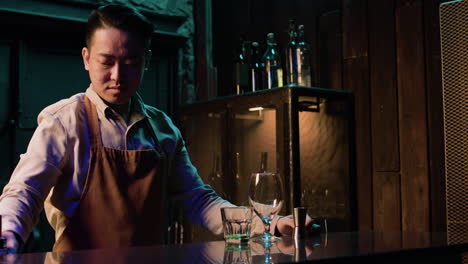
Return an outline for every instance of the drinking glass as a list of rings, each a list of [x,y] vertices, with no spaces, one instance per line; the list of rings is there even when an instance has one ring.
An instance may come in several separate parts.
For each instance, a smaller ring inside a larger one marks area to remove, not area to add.
[[[226,244],[224,253],[223,264],[248,264],[252,263],[251,249],[250,248],[249,244],[245,245],[239,247],[233,246],[230,244]]]
[[[243,244],[248,243],[250,237],[252,216],[252,209],[248,207],[225,207],[221,209],[221,213],[223,224],[224,235],[225,241],[229,244]]]
[[[270,234],[270,224],[273,218],[281,209],[284,201],[283,188],[282,182],[279,173],[263,172],[259,173],[253,173],[250,178],[249,195],[249,202],[255,212],[261,219],[264,225],[264,233],[261,235],[253,238],[254,241],[259,242],[263,242],[264,244],[268,244],[279,239]]]

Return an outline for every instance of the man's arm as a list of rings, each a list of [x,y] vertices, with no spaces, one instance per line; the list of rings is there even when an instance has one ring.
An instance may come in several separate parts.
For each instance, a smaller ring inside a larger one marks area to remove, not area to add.
[[[168,182],[171,196],[176,202],[177,206],[181,206],[184,210],[185,216],[190,220],[203,226],[215,234],[221,235],[223,230],[220,208],[225,207],[237,206],[219,197],[209,185],[204,184],[197,171],[191,162],[186,147],[179,130],[173,125],[169,118],[167,118],[169,126],[171,127],[171,136],[174,136],[175,142],[172,165],[173,167],[170,173]],[[278,235],[290,235],[294,226],[294,222],[292,216],[282,217],[276,215],[270,224],[271,232]],[[252,225],[252,235],[264,233],[264,227],[260,218],[255,214]],[[311,226],[311,218],[307,217],[306,226]]]
[[[191,162],[183,141],[180,150],[176,156],[175,169],[176,180],[178,184],[172,184],[176,186],[175,193],[178,194],[174,197],[180,201],[185,209],[185,215],[193,222],[200,224],[215,234],[222,234],[223,229],[220,211],[221,207],[232,207],[237,206],[218,196],[209,185],[205,185],[198,174],[196,169]],[[286,216],[275,216],[270,225],[270,229],[273,234],[280,236],[292,236],[294,228],[294,223],[292,215]],[[260,218],[255,215],[253,220],[252,229],[252,235],[264,233],[264,227]],[[307,229],[307,233],[312,233],[316,231],[319,226],[314,225],[311,217],[307,215],[305,225]]]
[[[174,199],[184,208],[184,213],[187,218],[193,222],[201,225],[209,230],[214,234],[221,235],[223,231],[223,228],[220,209],[223,207],[232,207],[237,206],[218,196],[211,186],[204,184],[197,171],[191,162],[183,140],[177,129],[176,131],[178,138],[177,146],[173,162],[174,166],[173,174],[169,176],[170,180],[174,182],[169,182]],[[263,233],[264,228],[260,218],[255,215],[252,225],[252,235]],[[271,223],[271,230],[275,230],[276,224],[280,217],[275,217]]]
[[[15,252],[17,246],[27,239],[32,229],[38,220],[40,212],[43,208],[44,202],[52,187],[61,173],[59,166],[65,151],[66,134],[59,122],[52,117],[43,117],[40,123],[33,135],[29,143],[27,151],[21,158],[10,179],[9,183],[6,185],[0,198],[0,215],[2,215],[2,234],[7,240],[7,245]],[[18,235],[20,242],[16,238],[14,234]]]

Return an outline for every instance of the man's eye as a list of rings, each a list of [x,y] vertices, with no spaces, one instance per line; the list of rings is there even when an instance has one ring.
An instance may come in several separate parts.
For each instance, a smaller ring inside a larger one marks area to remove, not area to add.
[[[113,65],[113,63],[111,62],[101,62],[102,65],[109,66]]]

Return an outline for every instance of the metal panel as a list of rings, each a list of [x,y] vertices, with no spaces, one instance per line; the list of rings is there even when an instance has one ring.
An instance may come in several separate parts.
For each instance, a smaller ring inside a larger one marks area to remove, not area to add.
[[[9,109],[10,103],[9,105],[10,73],[10,57],[11,49],[9,45],[0,43],[0,126],[3,127],[8,120]]]
[[[144,102],[149,105],[156,107],[172,117],[174,110],[174,103],[173,96],[175,92],[174,86],[171,82],[171,74],[174,74],[175,69],[171,63],[171,58],[172,54],[164,56],[158,54],[157,57],[151,60],[150,66],[144,75],[141,86],[138,91]]]
[[[35,43],[31,43],[23,46],[22,52],[20,78],[20,95],[19,104],[20,119],[19,121],[20,129],[32,129],[36,127],[36,118],[40,111],[45,107],[62,99],[67,98],[74,94],[85,91],[90,82],[88,75],[84,68],[81,56],[80,50],[62,48],[61,50],[37,47]]]
[[[11,126],[9,121],[10,109],[10,92],[11,88],[10,73],[10,68],[11,48],[8,44],[4,44],[0,43],[0,149],[3,149],[0,153],[0,187],[4,185],[9,178],[11,168],[10,159],[10,128]]]
[[[329,230],[335,231],[346,231],[351,230],[352,226],[350,205],[350,186],[349,141],[348,121],[349,105],[343,102],[333,101],[326,101],[320,104],[320,112],[299,112],[299,116],[300,175],[300,182],[301,206],[308,208],[308,213],[314,218],[322,218],[326,219]]]
[[[444,116],[445,150],[445,161],[447,189],[447,209],[448,243],[457,243],[468,242],[468,120],[468,26],[467,22],[468,6],[468,1],[454,1],[440,5],[441,44],[442,56],[443,100]]]

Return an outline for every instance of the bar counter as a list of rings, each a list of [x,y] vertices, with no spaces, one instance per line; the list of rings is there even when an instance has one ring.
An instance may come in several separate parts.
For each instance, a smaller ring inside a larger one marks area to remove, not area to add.
[[[348,232],[346,233],[337,233],[323,234],[319,237],[311,238],[295,243],[292,239],[285,238],[274,244],[269,248],[251,241],[248,246],[241,248],[226,245],[224,241],[218,241],[178,245],[172,245],[111,249],[88,250],[58,253],[54,252],[1,255],[0,263],[110,263],[114,264],[135,263],[169,263],[173,264],[184,263],[372,263],[463,263],[463,252],[468,252],[468,243],[448,244],[445,233],[411,233],[389,232]]]

